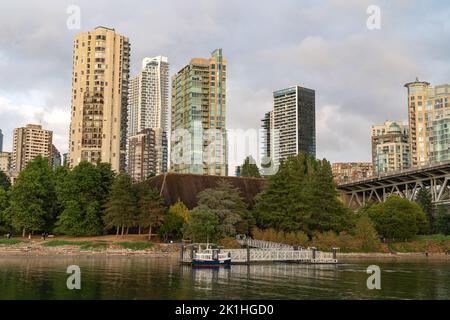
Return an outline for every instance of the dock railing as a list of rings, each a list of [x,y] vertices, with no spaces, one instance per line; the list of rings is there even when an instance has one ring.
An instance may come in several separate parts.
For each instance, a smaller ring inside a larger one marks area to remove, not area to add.
[[[312,248],[296,250],[290,249],[257,249],[248,248],[244,249],[221,249],[220,253],[223,254],[230,255],[232,264],[268,263],[273,262],[288,262],[299,263],[322,264],[335,264],[338,262],[336,258],[336,252],[322,252]],[[188,250],[184,247],[182,247],[181,260],[182,263],[192,263],[192,253],[197,257],[201,255],[194,250]]]

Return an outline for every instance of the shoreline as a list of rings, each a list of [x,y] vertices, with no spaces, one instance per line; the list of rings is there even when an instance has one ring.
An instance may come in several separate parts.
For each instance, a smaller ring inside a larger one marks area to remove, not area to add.
[[[24,256],[37,257],[41,256],[54,257],[61,256],[59,257],[88,256],[147,256],[157,258],[173,257],[179,255],[179,249],[177,245],[172,244],[152,243],[151,247],[143,249],[132,249],[120,246],[121,244],[108,240],[101,242],[96,241],[90,242],[91,238],[81,238],[75,239],[71,238],[70,241],[81,242],[86,242],[88,248],[83,248],[81,244],[68,244],[49,246],[44,245],[51,240],[43,241],[32,240],[18,243],[5,245],[0,244],[0,256]],[[135,242],[136,239],[114,239],[117,241],[123,241],[130,244],[143,242]],[[67,240],[67,238],[61,239],[57,241]],[[89,247],[89,244],[95,244]],[[101,245],[97,248],[95,245]]]
[[[45,241],[33,241],[9,245],[0,245],[0,256],[20,256],[24,257],[29,256],[64,257],[85,256],[106,256],[110,257],[119,256],[147,256],[153,258],[173,258],[179,256],[179,246],[176,244],[167,244],[155,243],[152,248],[141,250],[136,250],[119,247],[113,243],[109,243],[107,247],[100,249],[82,249],[79,245],[44,246]],[[427,254],[424,252],[392,253],[382,253],[378,252],[368,253],[341,253],[337,252],[337,259],[341,261],[364,259],[386,259],[395,260],[418,259],[450,260],[450,255],[443,253],[435,253],[431,252]]]
[[[443,253],[430,253],[429,252],[427,256],[425,252],[409,252],[407,253],[347,253],[337,253],[337,259],[345,261],[351,260],[370,259],[383,259],[400,260],[415,259],[413,260],[421,259],[444,260],[450,260],[450,255]]]

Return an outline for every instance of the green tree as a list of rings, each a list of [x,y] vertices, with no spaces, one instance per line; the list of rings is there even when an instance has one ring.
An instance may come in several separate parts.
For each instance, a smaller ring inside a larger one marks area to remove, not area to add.
[[[98,201],[100,205],[103,209],[108,201],[110,192],[113,184],[115,180],[116,176],[115,172],[113,171],[110,163],[97,163],[97,170],[100,176],[99,185],[99,190]]]
[[[104,233],[103,214],[104,208],[102,205],[109,195],[104,178],[100,167],[83,160],[80,164],[70,171],[65,172],[61,171],[56,185],[57,189],[58,201],[63,211],[58,218],[56,231],[60,233],[75,236],[89,236],[100,235]]]
[[[9,206],[9,200],[8,193],[4,188],[0,186],[0,213],[6,210]]]
[[[190,211],[190,218],[189,223],[185,225],[184,229],[184,233],[186,237],[190,238],[194,242],[208,242],[217,240],[220,238],[219,233],[219,220],[216,214],[213,213],[210,209],[203,207],[197,207]]]
[[[302,183],[304,183],[304,176],[305,166],[299,168],[300,174],[296,177],[292,172],[291,161],[282,161],[279,166],[277,173],[268,177],[267,183],[263,191],[257,196],[256,200],[255,212],[257,224],[260,229],[268,229],[272,228],[278,230],[288,231],[307,230],[307,218],[304,210],[306,202],[304,193],[302,191]]]
[[[169,238],[176,239],[180,239],[182,236],[182,231],[185,221],[182,216],[179,215],[175,213],[169,211],[169,212],[165,218],[164,223],[160,226],[159,230],[159,234],[164,241],[165,243]]]
[[[239,189],[235,188],[231,183],[225,180],[220,180],[215,188],[205,189],[197,195],[198,201],[198,208],[202,208],[207,209],[218,217],[219,225],[218,231],[221,236],[234,236],[237,231],[237,226],[241,223],[243,219],[249,219],[249,213],[244,202],[241,197]]]
[[[244,161],[244,163],[241,168],[241,171],[240,176],[243,177],[254,177],[259,178],[261,177],[259,169],[254,159],[250,156],[248,156]]]
[[[170,205],[169,212],[167,213],[172,214],[180,217],[183,219],[183,223],[187,223],[189,221],[190,215],[189,209],[186,206],[182,201],[178,200],[176,203],[171,206]]]
[[[386,200],[386,202],[375,205],[367,210],[370,218],[374,223],[378,233],[386,238],[393,239],[410,239],[418,234],[427,232],[428,221],[426,215],[418,204],[395,195],[393,195]]]
[[[57,196],[56,202],[58,215],[63,212],[64,208],[64,204],[62,203],[60,198],[59,195],[59,186],[61,186],[67,177],[70,171],[68,166],[59,166],[54,170],[55,184],[55,188]]]
[[[163,223],[166,215],[166,211],[163,205],[163,200],[159,193],[157,189],[148,187],[146,184],[142,183],[141,182],[137,197],[137,206],[138,210],[137,223],[140,228],[149,228],[149,239],[150,241],[154,228],[159,226]]]
[[[437,209],[436,216],[433,227],[433,232],[439,234],[450,235],[450,214],[448,211],[447,207],[443,205],[439,205]]]
[[[374,223],[370,219],[366,213],[362,213],[359,217],[356,223],[355,230],[355,237],[360,240],[361,240],[363,249],[370,251],[374,251],[378,249],[380,244]]]
[[[10,189],[11,185],[10,179],[9,178],[4,172],[0,170],[0,187],[7,191]]]
[[[57,215],[57,207],[54,176],[53,172],[49,165],[48,160],[39,155],[34,160],[30,161],[24,170],[22,170],[10,192],[10,208],[11,222],[14,228],[22,231],[23,237],[27,231],[31,232],[42,231],[51,231]]]
[[[420,188],[418,192],[416,197],[416,201],[422,209],[427,216],[430,226],[433,224],[433,211],[432,196],[430,192],[427,188]]]
[[[317,160],[310,155],[299,154],[280,163],[277,173],[269,177],[265,188],[257,198],[256,211],[256,219],[258,227],[262,229],[272,228],[278,231],[292,232],[303,231],[311,237],[316,230],[322,232],[331,230],[338,232],[352,228],[354,223],[351,212],[339,199],[333,179],[329,162],[325,160]]]
[[[313,173],[309,175],[309,182],[306,186],[306,196],[308,204],[307,208],[309,220],[309,232],[313,231],[324,232],[332,230],[338,233],[351,230],[354,224],[354,215],[350,209],[346,207],[338,198],[338,193],[334,182],[330,163],[325,160],[309,160],[315,162],[311,165],[314,169]]]
[[[125,227],[129,228],[135,225],[135,219],[137,208],[132,186],[132,178],[128,175],[121,172],[116,178],[112,186],[108,201],[106,205],[104,220],[107,229],[116,228],[117,235],[119,234],[119,230],[121,226],[121,236],[123,236]]]
[[[4,229],[8,228],[9,224],[9,222],[7,210],[9,207],[9,197],[7,192],[4,188],[0,186],[0,229]]]

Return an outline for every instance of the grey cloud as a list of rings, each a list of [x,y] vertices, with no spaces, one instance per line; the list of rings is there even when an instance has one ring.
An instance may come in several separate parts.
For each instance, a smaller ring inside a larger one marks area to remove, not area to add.
[[[57,1],[45,0],[37,2],[20,0],[2,5],[0,16],[0,97],[8,98],[11,104],[33,106],[43,112],[41,118],[55,133],[57,147],[63,151],[67,150],[71,82],[72,40],[77,31],[66,29],[66,7],[71,4],[79,5],[82,11],[82,32],[100,25],[114,27],[116,31],[129,37],[132,44],[132,70],[137,73],[142,57],[162,54],[170,57],[172,74],[195,56],[207,56],[215,48],[222,47],[229,62],[228,113],[228,128],[259,128],[260,120],[272,104],[272,92],[278,88],[299,84],[315,89],[317,94],[318,155],[334,161],[370,160],[370,125],[389,119],[406,119],[405,90],[402,85],[417,76],[434,83],[447,82],[450,69],[447,59],[450,44],[443,40],[449,38],[450,28],[448,22],[450,6],[440,1],[408,1],[338,0],[308,1],[288,0],[272,1],[204,0],[144,1],[134,0],[126,1]],[[25,124],[29,119],[17,112],[0,110],[0,127],[6,131],[6,147],[10,146],[12,129]],[[366,27],[366,7],[371,4],[378,4],[382,10],[382,31],[369,31]],[[42,99],[33,99],[32,91],[41,92]],[[16,102],[18,96],[24,97],[25,101]]]

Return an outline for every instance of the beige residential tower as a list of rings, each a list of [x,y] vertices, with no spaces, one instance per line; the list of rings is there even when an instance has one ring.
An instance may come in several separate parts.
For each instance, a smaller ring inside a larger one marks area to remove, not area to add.
[[[40,155],[47,158],[51,166],[52,160],[52,141],[53,135],[52,131],[43,129],[41,125],[28,124],[26,127],[18,128],[14,129],[13,147],[13,151],[11,167],[11,171],[16,172],[22,171],[30,161]]]
[[[84,160],[94,163],[99,161],[110,163],[114,171],[124,171],[126,161],[127,109],[128,92],[130,51],[130,44],[128,38],[118,34],[115,30],[103,27],[97,27],[94,31],[81,33],[75,37],[73,52],[72,97],[69,155],[69,166],[74,167]]]

